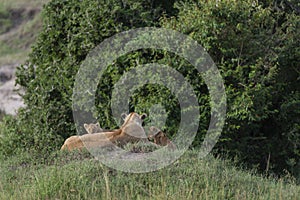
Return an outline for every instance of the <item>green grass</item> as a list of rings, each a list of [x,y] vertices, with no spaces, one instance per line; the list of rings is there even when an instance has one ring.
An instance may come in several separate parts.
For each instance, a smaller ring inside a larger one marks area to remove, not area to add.
[[[7,8],[11,8],[28,7],[39,7],[41,8],[45,3],[49,1],[50,0],[14,0],[16,1],[8,0],[0,0],[0,4],[4,7]]]
[[[22,63],[26,60],[30,51],[30,47],[34,42],[42,26],[42,20],[40,12],[43,5],[48,1],[26,0],[18,0],[14,1],[8,0],[0,0],[0,26],[1,24],[0,33],[0,66],[3,65]]]
[[[0,6],[0,26],[1,24],[0,29],[0,34],[5,33],[8,29],[12,27],[12,22],[9,18],[9,14],[8,10],[4,9],[3,6]]]
[[[99,162],[93,159],[86,153],[56,153],[52,155],[52,158],[48,158],[47,162],[33,161],[29,155],[18,156],[1,163],[0,192],[0,199],[108,199],[222,199],[299,199],[300,187],[293,183],[291,179],[287,178],[283,179],[277,179],[265,178],[250,172],[238,169],[225,160],[216,159],[211,157],[199,160],[195,151],[189,151],[177,161],[170,166],[159,171],[142,174],[133,174],[117,171],[104,166]]]

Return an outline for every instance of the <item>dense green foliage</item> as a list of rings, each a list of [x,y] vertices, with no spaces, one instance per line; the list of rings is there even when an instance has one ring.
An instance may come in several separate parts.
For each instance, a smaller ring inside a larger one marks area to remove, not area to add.
[[[117,33],[137,27],[158,26],[177,30],[197,40],[209,53],[217,65],[225,81],[228,107],[227,118],[222,137],[218,143],[217,152],[229,152],[229,155],[238,156],[240,160],[264,170],[281,172],[286,168],[296,176],[300,166],[300,109],[300,93],[299,89],[300,71],[299,67],[300,49],[299,45],[300,17],[295,9],[267,1],[260,4],[250,0],[194,1],[177,1],[173,9],[173,1],[121,1],[117,0],[103,1],[53,0],[44,7],[43,15],[44,19],[43,31],[39,36],[26,65],[20,67],[17,72],[17,82],[27,90],[24,99],[27,108],[21,110],[17,119],[6,119],[3,123],[1,131],[6,138],[1,141],[1,155],[10,156],[16,149],[25,150],[51,151],[59,148],[65,138],[76,133],[72,113],[72,95],[75,76],[81,63],[85,59],[88,52],[107,38]],[[101,80],[95,97],[97,112],[93,114],[103,127],[115,128],[116,124],[112,118],[110,109],[113,86],[125,72],[140,64],[155,62],[172,66],[187,78],[198,96],[200,116],[199,129],[193,146],[198,148],[209,124],[210,110],[208,90],[200,75],[186,61],[171,53],[149,49],[143,49],[120,57],[104,74],[106,78]],[[160,104],[165,107],[168,118],[165,130],[169,133],[175,133],[180,119],[178,101],[166,88],[153,85],[147,85],[135,93],[130,102],[130,110],[149,113],[151,105]],[[87,114],[87,123],[91,117]]]
[[[155,199],[159,200],[166,199],[235,199],[239,200],[258,199],[285,199],[296,200],[300,191],[300,186],[295,185],[289,176],[280,179],[266,178],[257,175],[253,172],[246,172],[233,166],[232,163],[225,160],[216,159],[209,156],[203,160],[197,159],[197,152],[187,151],[184,156],[167,168],[159,171],[140,174],[131,174],[113,170],[104,166],[98,161],[88,159],[87,154],[83,153],[59,154],[52,154],[48,160],[48,163],[36,164],[31,160],[30,155],[25,154],[0,163],[0,169],[2,173],[0,180],[0,199],[86,199],[90,200],[107,199]]]
[[[295,172],[299,171],[300,156],[299,151],[299,133],[300,113],[299,82],[300,78],[299,67],[299,46],[300,16],[293,13],[289,14],[282,10],[277,11],[270,7],[265,8],[250,1],[225,1],[213,2],[181,3],[177,5],[179,12],[177,18],[166,19],[163,26],[175,29],[191,36],[206,48],[219,68],[225,80],[228,104],[227,123],[224,129],[222,138],[225,142],[219,142],[220,149],[225,149],[232,152],[248,163],[256,164],[262,169],[268,170],[274,168],[280,171],[288,165]]]

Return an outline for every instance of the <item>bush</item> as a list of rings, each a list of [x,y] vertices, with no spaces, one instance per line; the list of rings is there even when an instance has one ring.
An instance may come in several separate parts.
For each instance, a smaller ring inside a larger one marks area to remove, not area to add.
[[[31,153],[32,158],[35,157],[42,159],[46,159],[49,152],[51,152],[61,144],[63,140],[59,135],[56,135],[51,132],[48,132],[44,129],[38,129],[27,126],[20,119],[16,119],[12,116],[6,116],[3,120],[0,125],[0,159],[7,159],[12,155],[16,155],[25,152]]]
[[[263,7],[250,1],[198,1],[194,3],[181,3],[176,5],[179,10],[178,16],[170,19],[164,18],[162,27],[172,28],[189,35],[199,42],[208,51],[219,68],[225,81],[228,107],[227,120],[217,150],[222,151],[229,151],[231,155],[237,155],[249,165],[258,166],[261,170],[282,172],[283,169],[293,169],[300,162],[299,151],[299,126],[299,80],[300,74],[297,68],[299,61],[299,34],[300,16],[283,10],[278,10],[271,4]],[[286,162],[291,159],[290,164]]]

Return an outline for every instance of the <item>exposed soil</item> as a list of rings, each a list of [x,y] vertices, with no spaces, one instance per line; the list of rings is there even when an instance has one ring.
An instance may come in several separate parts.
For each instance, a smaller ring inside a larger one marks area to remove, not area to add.
[[[21,91],[16,91],[19,89],[15,84],[15,70],[17,65],[8,65],[0,67],[0,110],[4,111],[7,114],[16,115],[17,111],[20,107],[24,107],[24,104],[22,99],[18,92],[23,92]]]
[[[9,62],[0,63],[0,114],[6,113],[4,114],[16,115],[19,108],[24,106],[22,98],[19,94],[23,92],[19,90],[19,87],[15,85],[15,74],[16,68],[20,63],[24,62],[17,54],[14,57],[14,53],[19,51],[25,55],[25,58],[28,53],[31,45],[35,40],[36,36],[38,32],[41,28],[41,20],[35,20],[35,18],[41,11],[41,6],[32,6],[35,4],[28,4],[21,6],[7,8],[8,13],[7,18],[11,23],[7,30],[0,35],[0,44],[5,44],[5,48],[11,49],[11,54],[6,54],[6,52],[2,50],[3,56],[0,50],[0,57],[10,56]]]

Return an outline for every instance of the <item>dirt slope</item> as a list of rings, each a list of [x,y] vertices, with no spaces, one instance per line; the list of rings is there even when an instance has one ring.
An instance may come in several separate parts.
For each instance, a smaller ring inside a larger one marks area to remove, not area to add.
[[[0,111],[3,111],[7,114],[15,115],[18,108],[24,106],[22,99],[15,90],[19,88],[15,84],[15,71],[17,66],[25,62],[30,51],[30,47],[34,42],[42,26],[41,14],[42,6],[47,1],[31,0],[17,0],[13,1],[9,0],[0,0]]]

